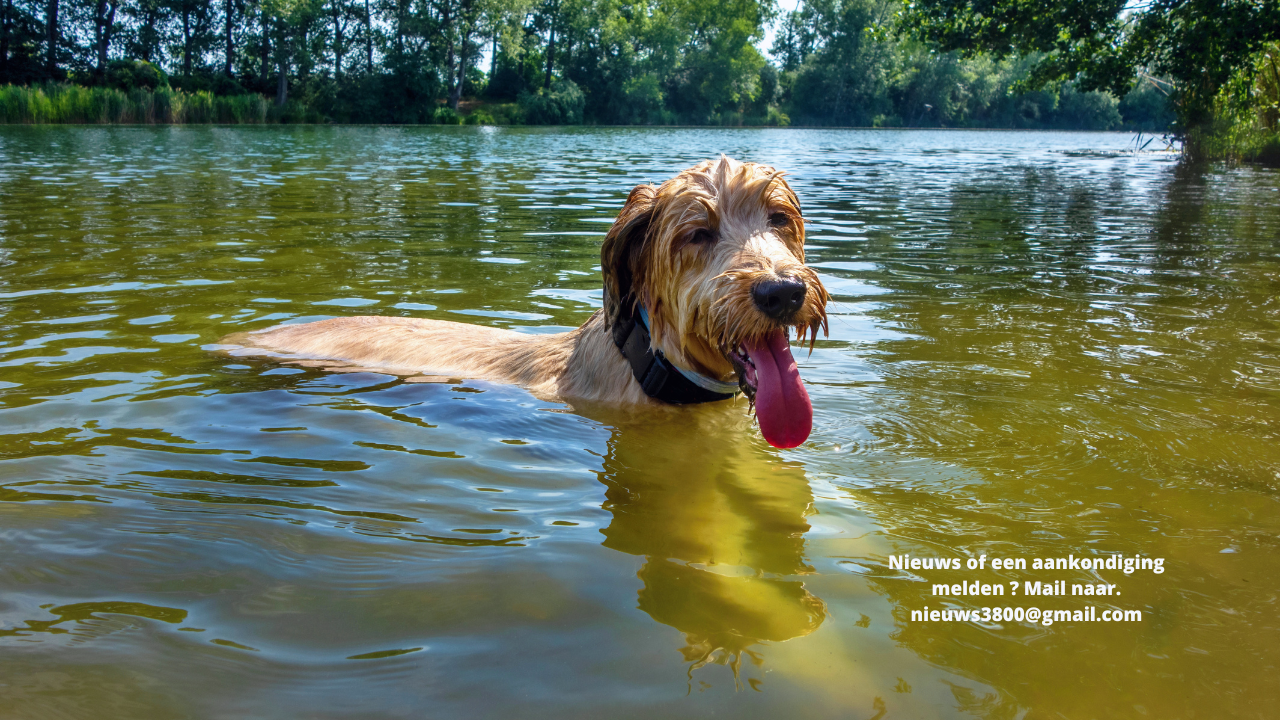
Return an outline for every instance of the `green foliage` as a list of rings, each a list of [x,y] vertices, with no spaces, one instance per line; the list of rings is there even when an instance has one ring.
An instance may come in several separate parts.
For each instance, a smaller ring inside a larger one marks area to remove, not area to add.
[[[1118,108],[1119,103],[1114,96],[1098,92],[1081,92],[1068,85],[1059,94],[1055,120],[1058,127],[1088,130],[1109,130],[1121,126],[1123,121]]]
[[[1123,127],[1127,130],[1135,130],[1147,132],[1164,132],[1172,126],[1176,118],[1169,97],[1169,90],[1156,79],[1146,77],[1141,80],[1138,85],[1120,100],[1119,109],[1124,120]]]
[[[251,92],[235,79],[220,73],[201,70],[190,75],[169,77],[166,82],[172,87],[189,93],[206,92],[218,95],[237,95]]]
[[[549,90],[520,93],[518,103],[525,124],[536,125],[571,125],[582,124],[585,97],[581,89],[570,80],[561,80],[553,84]]]
[[[456,125],[461,124],[462,119],[456,111],[451,108],[446,106],[437,108],[432,115],[432,121],[435,124],[448,125]]]
[[[884,4],[868,0],[814,0],[805,3],[786,19],[784,29],[774,50],[792,69],[794,77],[790,85],[791,113],[801,124],[847,125],[869,126],[877,116],[883,116],[894,111],[889,96],[891,74],[893,70],[892,44],[879,41],[871,32],[879,24]]]
[[[768,16],[767,6],[756,0],[719,0],[715,2],[685,2],[680,8],[680,18],[691,25],[680,65],[667,82],[668,104],[672,110],[697,122],[704,118],[713,125],[720,116],[741,115],[760,93],[759,76],[767,62],[752,43],[761,37],[763,24]]]
[[[109,63],[105,75],[106,84],[110,87],[125,91],[141,88],[152,90],[169,84],[168,77],[165,72],[152,63],[142,60],[114,60]]]
[[[468,124],[485,125],[519,125],[523,120],[522,112],[516,103],[498,103],[486,105],[477,109],[465,118],[464,122]]]
[[[1120,127],[1124,122],[1115,97],[1104,93],[1079,91],[1070,85],[1054,90],[1019,90],[1019,84],[1038,62],[1038,56],[994,60],[989,56],[966,57],[960,52],[938,52],[917,41],[900,39],[886,32],[891,6],[882,0],[815,0],[801,6],[783,21],[773,51],[784,69],[778,83],[778,94],[786,111],[798,124],[888,127],[959,127],[1109,129]]]
[[[901,28],[942,51],[959,51],[968,56],[986,53],[998,58],[1037,53],[1040,58],[1021,87],[1038,88],[1073,80],[1084,90],[1108,90],[1118,96],[1124,96],[1146,72],[1168,80],[1181,131],[1204,130],[1213,122],[1214,103],[1222,87],[1267,43],[1280,39],[1280,4],[1270,0],[1168,0],[1132,5],[1122,0],[914,0],[903,7]]]
[[[162,85],[156,89],[137,88],[127,91],[103,87],[86,87],[52,83],[28,87],[9,85],[0,86],[0,124],[204,124],[259,124],[280,118],[272,116],[273,106],[261,95],[242,95],[230,97],[218,97],[206,92],[186,93]]]
[[[1215,108],[1215,125],[1203,131],[1199,140],[1206,155],[1280,166],[1280,42],[1268,44],[1253,60],[1250,64],[1236,73],[1216,99]]]

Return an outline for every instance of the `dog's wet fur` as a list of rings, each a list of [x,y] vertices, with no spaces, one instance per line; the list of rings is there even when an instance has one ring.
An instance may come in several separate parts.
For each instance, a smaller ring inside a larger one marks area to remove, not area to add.
[[[612,325],[644,306],[650,319],[652,345],[674,364],[726,382],[740,381],[751,396],[756,380],[748,350],[795,328],[797,339],[815,342],[818,329],[827,330],[827,292],[814,271],[804,264],[805,228],[799,200],[778,170],[759,164],[738,162],[724,157],[703,162],[659,185],[635,186],[601,246],[605,305],[576,330],[545,336],[446,321],[396,317],[347,317],[236,334],[222,340],[232,355],[272,357],[287,362],[346,370],[365,369],[404,375],[431,375],[516,383],[544,399],[622,404],[651,404],[610,335]],[[780,284],[799,289],[779,300],[768,292]]]

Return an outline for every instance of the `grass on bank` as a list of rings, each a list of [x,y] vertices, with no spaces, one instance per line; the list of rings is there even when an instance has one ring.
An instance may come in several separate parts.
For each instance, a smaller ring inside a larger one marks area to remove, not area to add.
[[[280,121],[290,114],[297,114],[297,108],[278,108],[265,97],[255,94],[216,96],[208,92],[189,93],[163,86],[153,90],[138,88],[126,91],[111,88],[49,83],[30,87],[10,85],[0,86],[0,124],[260,124]]]
[[[1223,159],[1239,162],[1256,163],[1273,167],[1280,167],[1280,132],[1273,128],[1269,129],[1253,123],[1224,123],[1222,129],[1207,134],[1202,142],[1202,151],[1204,159],[1217,160]]]
[[[61,83],[47,83],[42,85],[24,86],[0,85],[0,124],[230,124],[325,123],[331,120],[298,100],[291,100],[282,108],[260,94],[218,95],[205,91],[188,92],[164,85],[152,89],[141,87],[126,90],[107,87],[90,87]],[[573,125],[582,123],[583,97],[574,85],[567,91],[521,95],[520,102],[496,102],[474,99],[464,101],[457,111],[442,105],[424,119],[431,124],[459,125]],[[768,117],[758,118],[732,113],[713,118],[713,124],[786,126],[789,121],[786,115],[772,108]]]

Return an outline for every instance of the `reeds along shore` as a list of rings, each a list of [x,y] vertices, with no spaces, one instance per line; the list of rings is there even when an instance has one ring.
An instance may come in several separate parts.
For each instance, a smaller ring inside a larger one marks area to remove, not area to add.
[[[216,96],[207,92],[189,93],[163,86],[154,90],[136,89],[125,91],[109,88],[49,83],[30,87],[10,85],[0,86],[0,124],[259,124],[279,122],[281,113],[271,101],[258,94]]]
[[[1272,166],[1280,166],[1280,41],[1271,44],[1256,60],[1253,68],[1240,72],[1220,95],[1216,104],[1214,124],[1198,138],[1203,145],[1203,155],[1208,158],[1238,160],[1261,163]]]

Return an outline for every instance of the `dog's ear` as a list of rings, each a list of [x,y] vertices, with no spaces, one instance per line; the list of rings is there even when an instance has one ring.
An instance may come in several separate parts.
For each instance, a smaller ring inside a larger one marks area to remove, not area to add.
[[[653,185],[638,185],[631,192],[624,207],[608,232],[601,249],[601,263],[604,285],[604,306],[608,328],[612,327],[623,309],[623,302],[630,302],[637,273],[642,267],[640,262],[655,205],[656,189]]]

